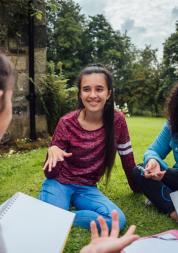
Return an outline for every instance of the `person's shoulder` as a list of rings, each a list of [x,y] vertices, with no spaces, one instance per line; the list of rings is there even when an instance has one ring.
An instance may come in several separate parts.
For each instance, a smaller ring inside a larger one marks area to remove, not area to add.
[[[114,111],[114,121],[116,122],[121,121],[122,123],[125,119],[125,116],[123,112],[118,111]]]
[[[79,111],[80,110],[74,110],[76,111],[72,111],[64,115],[59,119],[64,122],[70,121],[76,119],[77,115],[78,117]]]
[[[163,125],[162,130],[160,130],[166,132],[164,131],[168,132],[171,132],[171,128],[169,120],[167,120]]]

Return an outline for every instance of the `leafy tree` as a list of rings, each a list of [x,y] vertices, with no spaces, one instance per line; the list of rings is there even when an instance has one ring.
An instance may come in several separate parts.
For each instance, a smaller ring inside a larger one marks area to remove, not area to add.
[[[171,35],[166,41],[164,45],[164,64],[167,66],[172,67],[172,70],[174,73],[175,76],[176,74],[175,72],[178,66],[178,20],[176,24],[176,29],[175,33],[171,34]]]
[[[87,46],[89,54],[89,61],[95,62],[99,61],[103,63],[107,63],[107,60],[105,56],[106,52],[110,47],[110,43],[112,35],[114,32],[112,28],[103,15],[95,15],[97,16],[90,17],[88,21],[88,25],[86,28],[85,34],[88,42],[86,46]]]
[[[160,75],[161,66],[160,65],[157,58],[156,53],[157,50],[151,49],[151,46],[146,46],[144,50],[136,50],[135,53],[136,57],[132,69],[132,77],[129,81],[127,88],[127,97],[128,101],[125,101],[128,103],[129,109],[132,113],[143,114],[147,111],[148,112],[152,112],[153,115],[160,115],[160,109],[158,101],[159,92],[159,88],[161,84]]]
[[[165,100],[165,99],[171,88],[178,79],[178,20],[176,23],[176,31],[165,41],[164,46],[163,65],[163,69],[162,74],[163,84],[161,88],[160,89],[160,99]]]
[[[78,73],[81,66],[80,54],[80,50],[82,46],[82,37],[84,22],[84,16],[80,12],[80,6],[72,1],[73,0],[69,0],[63,1],[55,0],[55,4],[56,8],[54,12],[47,12],[48,20],[49,20],[48,25],[48,60],[52,60],[57,63],[59,60],[63,62],[63,69],[66,77],[69,78],[71,83],[72,83]]]

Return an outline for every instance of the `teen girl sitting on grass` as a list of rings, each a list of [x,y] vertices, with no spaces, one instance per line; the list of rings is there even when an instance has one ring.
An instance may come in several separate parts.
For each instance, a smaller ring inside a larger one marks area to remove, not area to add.
[[[114,104],[112,78],[110,72],[100,64],[94,64],[84,69],[81,73],[78,80],[78,89],[79,109],[61,117],[56,128],[53,136],[51,145],[48,150],[48,154],[44,169],[47,178],[44,182],[40,194],[40,199],[54,205],[67,210],[70,208],[71,203],[76,207],[74,225],[89,229],[91,220],[95,220],[99,226],[97,219],[99,215],[102,215],[106,221],[110,230],[112,223],[111,212],[114,208],[118,212],[121,231],[125,225],[125,216],[121,209],[110,200],[97,188],[97,184],[104,174],[105,174],[108,181],[114,163],[116,151],[119,153],[125,173],[127,177],[130,187],[134,192],[138,190],[132,179],[132,171],[135,165],[132,148],[124,115],[120,112],[114,111]]]

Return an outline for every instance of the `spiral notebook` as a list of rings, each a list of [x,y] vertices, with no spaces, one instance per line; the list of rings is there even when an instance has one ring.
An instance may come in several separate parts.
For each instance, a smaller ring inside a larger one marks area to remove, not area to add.
[[[18,192],[11,198],[4,203],[0,208],[0,253],[58,253],[62,252],[73,221],[75,215],[73,213],[54,206],[32,197],[22,193]]]

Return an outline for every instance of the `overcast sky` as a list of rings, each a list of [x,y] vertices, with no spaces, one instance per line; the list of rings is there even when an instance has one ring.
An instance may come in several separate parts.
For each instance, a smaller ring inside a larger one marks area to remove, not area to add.
[[[117,0],[73,0],[78,3],[82,9],[82,13],[92,16],[98,14],[104,14],[104,15],[115,30],[119,30],[123,33],[126,29],[128,34],[131,38],[133,43],[139,48],[143,48],[146,44],[149,45],[150,43],[152,48],[159,48],[159,57],[161,57],[163,48],[162,43],[164,43],[166,38],[168,38],[171,33],[175,32],[175,23],[178,18],[178,0]]]

